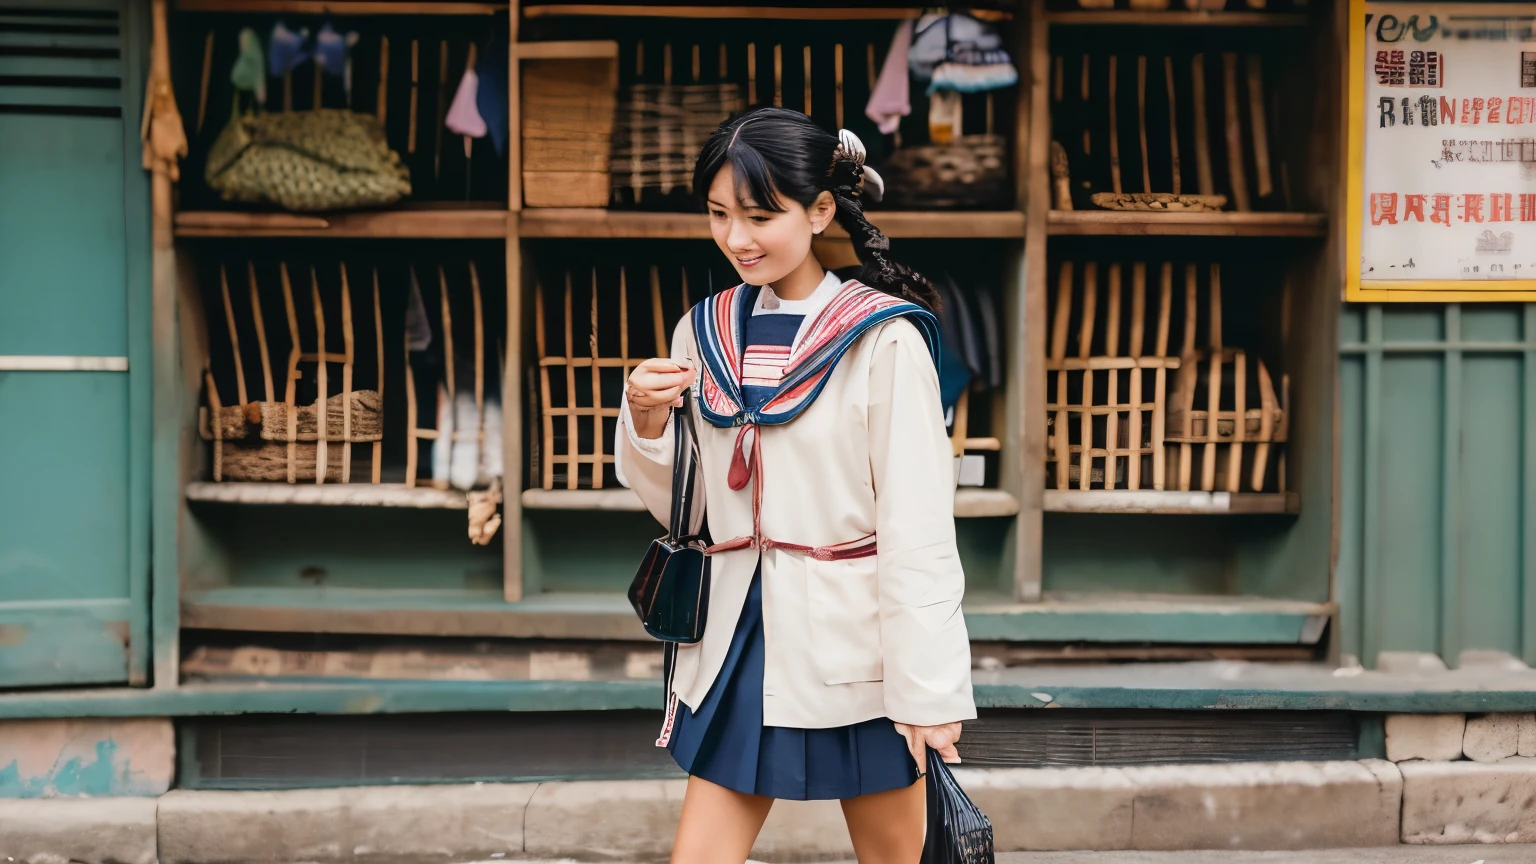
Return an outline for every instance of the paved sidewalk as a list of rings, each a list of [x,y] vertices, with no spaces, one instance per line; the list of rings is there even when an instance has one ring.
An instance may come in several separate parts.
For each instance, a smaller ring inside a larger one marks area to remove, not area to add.
[[[1438,846],[1415,846],[1407,845],[1369,849],[1315,850],[1288,852],[1240,852],[1206,851],[1149,852],[1059,852],[1007,853],[997,856],[998,864],[1480,864],[1533,864],[1536,860],[1536,845],[1512,844],[1506,845]],[[572,861],[532,861],[525,859],[501,859],[477,864],[577,864]],[[770,861],[753,861],[748,864],[778,864]]]

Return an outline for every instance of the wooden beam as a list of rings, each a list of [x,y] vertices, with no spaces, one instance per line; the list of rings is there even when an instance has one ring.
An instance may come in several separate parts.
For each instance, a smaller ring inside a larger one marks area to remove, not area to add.
[[[1236,213],[1226,212],[1148,213],[1121,211],[1052,211],[1048,217],[1050,235],[1149,235],[1281,237],[1320,237],[1326,235],[1328,220],[1325,214],[1293,213]]]
[[[1307,16],[1303,14],[1215,11],[1207,10],[1185,11],[1065,10],[1046,13],[1046,20],[1053,25],[1142,26],[1172,26],[1176,27],[1213,26],[1228,28],[1302,27],[1307,25]]]
[[[1046,218],[1050,211],[1048,166],[1051,131],[1049,30],[1044,0],[1030,0],[1028,28],[1022,28],[1016,51],[1031,59],[1019,91],[1018,112],[1029,119],[1017,151],[1022,157],[1015,168],[1027,178],[1023,202],[1025,235],[1014,318],[1016,351],[1007,377],[1014,379],[1014,430],[1008,445],[1017,449],[1019,513],[1014,535],[1011,597],[1019,602],[1039,602],[1043,591],[1043,497],[1047,456],[1046,377],[1048,268]]]
[[[452,209],[424,208],[325,214],[321,216],[263,212],[217,211],[184,211],[175,215],[175,232],[178,237],[288,237],[309,236],[372,238],[473,239],[505,238],[507,232],[506,211],[498,205],[495,209],[464,208],[461,203]]]
[[[1139,490],[1045,490],[1045,508],[1048,512],[1083,513],[1230,515],[1241,514],[1293,514],[1299,512],[1299,496],[1295,493],[1237,493],[1192,491],[1188,492]]]
[[[508,10],[507,2],[409,2],[405,0],[174,0],[178,11],[265,14],[344,15],[489,15]]]
[[[700,214],[610,211],[604,209],[572,208],[533,208],[523,211],[519,225],[520,236],[534,238],[707,239],[710,235],[707,216]],[[1024,214],[1016,211],[986,212],[934,212],[874,211],[869,214],[870,220],[888,236],[895,238],[970,238],[1009,239],[1022,238],[1025,228]],[[830,238],[844,238],[847,234],[834,224],[825,234]]]
[[[619,55],[619,47],[616,41],[593,40],[595,41],[570,41],[526,42],[516,43],[516,56],[520,59],[617,59]]]
[[[528,18],[568,17],[634,17],[754,20],[816,20],[820,21],[859,20],[904,20],[918,17],[923,7],[830,7],[808,6],[803,7],[745,6],[674,6],[637,4],[629,5],[539,4],[524,7],[524,15]],[[991,12],[986,17],[997,19],[1007,19],[1013,17],[1007,13]]]

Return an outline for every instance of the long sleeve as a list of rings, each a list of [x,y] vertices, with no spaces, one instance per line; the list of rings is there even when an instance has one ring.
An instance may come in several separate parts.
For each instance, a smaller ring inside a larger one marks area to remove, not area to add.
[[[954,483],[952,450],[944,429],[937,373],[921,335],[912,324],[899,318],[881,329],[872,362],[869,386],[870,459],[876,499],[877,568],[886,711],[892,721],[927,726],[975,718],[970,674],[970,645],[961,608],[965,580],[956,545],[953,515]]]
[[[620,483],[634,491],[648,509],[663,526],[669,527],[671,502],[675,418],[669,415],[662,435],[654,439],[642,439],[635,431],[627,400],[623,402],[618,420],[615,447],[615,468]],[[671,356],[675,361],[688,359],[693,355],[690,318],[685,315],[674,331]],[[692,520],[695,532],[702,523],[703,496],[699,494]]]

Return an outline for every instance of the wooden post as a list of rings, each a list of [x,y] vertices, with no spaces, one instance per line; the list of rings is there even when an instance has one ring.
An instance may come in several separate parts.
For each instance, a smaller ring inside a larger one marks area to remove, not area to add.
[[[1093,403],[1094,380],[1092,368],[1085,368],[1083,377],[1082,398],[1083,410],[1079,421],[1082,452],[1080,468],[1079,489],[1090,490],[1093,461],[1093,428],[1091,411],[1087,410]],[[1078,348],[1078,358],[1085,360],[1090,356],[1096,315],[1097,295],[1098,262],[1090,260],[1084,264],[1082,318],[1079,333]]]
[[[1160,364],[1155,371],[1154,392],[1154,405],[1151,430],[1153,454],[1153,490],[1162,491],[1166,489],[1166,383],[1167,371],[1166,364]],[[1167,357],[1171,314],[1171,300],[1173,284],[1173,262],[1164,262],[1161,269],[1158,326],[1155,345],[1155,356]]]
[[[291,485],[297,482],[296,464],[297,414],[295,401],[299,359],[302,353],[291,281],[284,260],[280,265],[280,276],[291,342],[291,349],[286,369],[285,406],[287,417],[287,459],[288,481]]]
[[[1257,54],[1251,54],[1246,57],[1250,115],[1255,157],[1256,193],[1259,198],[1268,197],[1273,192],[1263,84],[1263,57]]]
[[[265,401],[271,402],[275,400],[274,387],[267,339],[265,331],[264,320],[259,297],[258,285],[253,261],[248,260],[247,264],[250,299],[254,326],[258,342],[259,354],[262,369]]]
[[[1069,483],[1070,447],[1070,435],[1068,430],[1069,416],[1066,409],[1069,374],[1060,364],[1066,357],[1069,322],[1072,305],[1073,261],[1063,261],[1058,276],[1057,299],[1050,348],[1052,362],[1058,366],[1057,379],[1057,410],[1055,418],[1054,450],[1057,463],[1056,484],[1057,489],[1067,490]]]
[[[1137,57],[1137,82],[1138,126],[1143,185],[1141,190],[1145,193],[1153,193],[1150,175],[1149,153],[1146,114],[1147,57],[1143,55]]]
[[[1172,56],[1166,56],[1164,60],[1164,68],[1169,106],[1170,140],[1172,172],[1172,194],[1177,195],[1181,194],[1181,169],[1179,153],[1179,139],[1176,106],[1176,92]]]
[[[310,269],[312,288],[312,296],[317,334],[317,383],[318,390],[315,406],[317,425],[316,469],[316,485],[323,484],[327,473],[328,447],[328,369],[325,316],[315,268],[311,265]]]
[[[1020,501],[1013,541],[1012,595],[1019,602],[1038,602],[1042,596],[1043,497],[1045,484],[1047,429],[1046,327],[1049,269],[1045,254],[1050,198],[1048,167],[1050,132],[1049,73],[1050,59],[1049,36],[1044,0],[1033,0],[1020,6],[1021,14],[1027,12],[1027,26],[1014,27],[1016,38],[1011,46],[1021,65],[1021,85],[1017,89],[1015,131],[1019,144],[1015,149],[1016,194],[1025,212],[1025,241],[1022,249],[1016,248],[1011,258],[1016,264],[1020,289],[1012,317],[1020,350],[1012,352],[1008,377],[1013,380],[1006,403],[1011,409],[1004,427],[1016,468],[1005,473],[1003,483]],[[1058,430],[1058,441],[1064,442],[1065,428]]]
[[[234,368],[237,384],[237,397],[239,406],[248,405],[248,400],[238,333],[232,305],[226,269],[222,261],[219,266],[220,287],[227,328],[232,350]],[[218,425],[216,416],[213,421]]]
[[[1141,489],[1142,448],[1142,414],[1144,369],[1139,365],[1131,367],[1128,427],[1129,463],[1127,467],[1127,488],[1133,490]],[[1134,262],[1132,274],[1132,319],[1129,352],[1129,356],[1138,361],[1142,358],[1145,325],[1146,262]],[[1154,454],[1154,461],[1161,455]]]
[[[1112,187],[1113,192],[1117,195],[1123,193],[1119,147],[1117,116],[1117,93],[1118,59],[1117,55],[1110,55],[1109,62],[1108,100],[1109,120],[1109,147]]]
[[[346,267],[343,261],[339,266],[341,278],[342,325],[344,346],[343,382],[342,386],[343,404],[342,483],[351,483],[352,443],[352,418],[351,414],[354,368],[354,328],[350,289]],[[317,415],[317,423],[322,426],[329,426],[328,411],[322,393],[322,405]]]

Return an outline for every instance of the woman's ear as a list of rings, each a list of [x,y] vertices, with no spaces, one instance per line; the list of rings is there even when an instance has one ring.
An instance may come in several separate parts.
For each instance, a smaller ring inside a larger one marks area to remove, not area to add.
[[[836,210],[836,203],[830,192],[822,190],[808,209],[808,213],[814,234],[822,234],[834,219]]]

